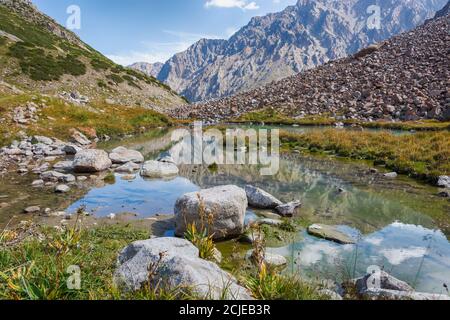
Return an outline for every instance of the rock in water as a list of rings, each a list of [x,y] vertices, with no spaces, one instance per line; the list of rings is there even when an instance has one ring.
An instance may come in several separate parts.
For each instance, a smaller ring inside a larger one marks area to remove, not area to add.
[[[135,172],[136,171],[140,169],[140,165],[136,164],[133,162],[129,162],[121,166],[116,168],[115,171],[121,173],[130,173],[130,174]]]
[[[106,152],[102,150],[88,149],[90,150],[83,150],[79,152],[75,155],[74,161],[73,163],[74,171],[78,173],[85,173],[100,172],[105,170],[111,167],[112,163],[108,156]]]
[[[273,268],[281,268],[286,267],[287,263],[287,259],[284,257],[280,255],[267,252],[264,254],[264,258],[263,260],[266,265]],[[246,258],[250,260],[255,264],[255,260],[253,256],[254,254],[254,250],[250,250],[246,255]]]
[[[380,271],[380,287],[383,289],[401,291],[414,291],[414,289],[407,283],[396,278],[384,271]],[[354,280],[356,284],[356,288],[360,294],[368,289],[367,285],[369,280],[369,278],[373,276],[372,274],[367,274],[366,276],[358,279]]]
[[[186,194],[179,198],[175,204],[176,226],[176,235],[183,236],[186,231],[188,224],[195,223],[197,226],[206,225],[215,240],[239,236],[243,233],[246,210],[248,205],[245,191],[237,186],[229,185],[208,189]],[[212,225],[208,225],[210,221]]]
[[[310,235],[325,239],[327,240],[336,242],[342,244],[355,244],[356,242],[355,240],[346,234],[340,231],[336,227],[320,224],[316,224],[309,226],[307,231]]]
[[[413,288],[407,283],[396,278],[382,270],[378,276],[379,285],[378,288],[374,282],[370,288],[368,284],[377,276],[372,274],[367,274],[366,276],[351,281],[356,288],[357,293],[365,299],[386,300],[384,299],[395,300],[450,300],[450,296],[446,295],[436,294],[419,292],[415,292]]]
[[[245,186],[245,190],[248,200],[249,205],[256,208],[267,209],[274,209],[279,206],[283,205],[283,203],[270,194],[263,190],[249,185]]]
[[[276,207],[276,211],[279,212],[277,213],[284,217],[292,217],[295,213],[298,208],[301,207],[302,203],[299,201],[294,201],[289,203],[281,205]]]
[[[437,184],[439,187],[450,188],[450,177],[448,176],[440,176],[438,182],[438,184]]]
[[[118,148],[113,149],[109,156],[112,162],[116,164],[124,164],[129,162],[140,163],[144,162],[144,159],[143,155],[139,152],[134,150],[130,150],[126,148],[122,147],[118,147]]]
[[[115,282],[119,287],[128,291],[135,291],[141,289],[142,285],[149,280],[149,270],[153,265],[155,270],[151,270],[155,274],[150,280],[155,285],[157,284],[166,289],[188,288],[201,298],[210,299],[219,299],[225,294],[226,299],[235,300],[252,300],[251,295],[248,290],[238,285],[236,279],[213,263],[199,258],[199,250],[187,240],[175,238],[155,238],[148,240],[135,242],[122,250],[118,258],[118,268],[115,273]]]
[[[179,170],[177,166],[171,163],[162,162],[154,161],[149,161],[145,162],[141,171],[141,176],[156,179],[176,176],[179,172]]]
[[[55,192],[58,193],[66,193],[70,191],[70,187],[66,185],[58,185],[57,187],[56,185]]]

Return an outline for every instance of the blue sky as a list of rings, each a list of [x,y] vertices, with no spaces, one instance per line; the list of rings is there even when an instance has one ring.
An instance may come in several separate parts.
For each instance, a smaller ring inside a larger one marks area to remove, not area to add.
[[[160,61],[164,62],[174,54],[184,50],[201,38],[227,38],[240,28],[248,23],[251,17],[279,11],[297,2],[296,0],[32,0],[38,8],[65,26],[68,18],[67,8],[72,5],[76,5],[80,8],[81,30],[74,30],[81,39],[118,63],[126,65],[137,61],[154,62]]]

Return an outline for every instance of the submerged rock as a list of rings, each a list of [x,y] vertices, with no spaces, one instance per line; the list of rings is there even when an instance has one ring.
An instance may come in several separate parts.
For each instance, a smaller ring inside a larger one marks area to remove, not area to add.
[[[42,173],[40,176],[43,181],[48,182],[55,182],[68,183],[75,182],[76,180],[75,176],[74,176],[70,174],[65,174],[55,171],[49,171]]]
[[[286,267],[287,263],[287,259],[284,257],[280,255],[267,252],[265,252],[263,260],[266,265],[273,268],[281,268]],[[250,250],[245,257],[255,263],[256,261],[254,258],[254,250]]]
[[[256,222],[260,225],[278,226],[279,226],[284,223],[283,222],[283,221],[275,219],[264,218],[264,219],[259,220]]]
[[[109,155],[109,157],[114,164],[125,164],[131,162],[136,163],[140,163],[144,162],[144,158],[142,154],[140,152],[133,150],[128,149],[124,147],[119,147],[112,150],[112,151]]]
[[[239,236],[243,233],[245,216],[248,203],[245,191],[237,186],[229,185],[202,190],[198,192],[189,193],[184,195],[178,199],[175,205],[176,227],[176,235],[183,236],[186,231],[188,224],[194,223],[198,226],[202,225],[206,225],[210,234],[216,239],[220,239]]]
[[[111,167],[112,163],[108,155],[105,151],[101,150],[91,149],[86,150],[82,150],[76,154],[73,163],[74,171],[78,173],[85,173],[100,172],[106,170]]]
[[[119,173],[133,173],[138,170],[139,170],[141,166],[133,162],[129,162],[115,169],[115,171]]]
[[[278,213],[279,214],[284,217],[292,217],[296,212],[298,208],[302,206],[302,203],[299,201],[295,201],[285,204],[281,205],[275,208]]]
[[[274,209],[279,206],[283,205],[283,203],[270,194],[263,190],[259,188],[249,185],[245,186],[245,190],[248,200],[249,205],[256,208],[267,209]]]
[[[156,179],[176,176],[179,172],[179,170],[177,166],[171,163],[152,161],[154,160],[145,162],[141,171],[141,175],[144,177],[152,178]]]
[[[118,267],[115,273],[115,282],[119,287],[128,291],[138,291],[149,279],[153,285],[158,285],[169,290],[182,287],[189,289],[201,298],[210,299],[221,299],[224,294],[226,299],[235,300],[251,300],[252,296],[248,290],[238,284],[236,279],[228,273],[220,269],[216,264],[199,258],[199,250],[187,240],[175,238],[155,238],[148,240],[135,242],[122,250],[118,258]],[[149,269],[154,273],[153,277],[149,277]]]
[[[353,238],[343,232],[339,231],[335,226],[331,226],[320,224],[315,224],[310,226],[307,230],[310,235],[331,241],[336,242],[340,244],[354,244],[357,242]]]

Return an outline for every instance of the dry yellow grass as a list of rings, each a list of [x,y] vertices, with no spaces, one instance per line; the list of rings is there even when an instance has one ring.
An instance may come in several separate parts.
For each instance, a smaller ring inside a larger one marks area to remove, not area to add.
[[[371,160],[379,164],[384,164],[389,168],[400,173],[406,174],[432,182],[436,182],[437,176],[450,174],[450,132],[446,131],[432,132],[422,132],[414,134],[398,135],[387,132],[360,132],[330,129],[321,131],[315,131],[302,134],[282,133],[282,141],[284,149],[293,149],[306,148],[311,151],[328,151],[340,156],[357,159]]]

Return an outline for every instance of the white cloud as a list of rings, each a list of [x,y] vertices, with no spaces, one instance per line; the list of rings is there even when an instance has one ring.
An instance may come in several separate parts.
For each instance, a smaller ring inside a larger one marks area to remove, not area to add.
[[[208,0],[205,4],[206,9],[207,8],[213,7],[224,8],[239,8],[243,10],[256,10],[260,8],[258,4],[255,1],[249,2],[246,0]]]
[[[403,263],[405,261],[414,258],[422,258],[427,252],[427,248],[419,247],[409,247],[411,248],[395,249],[389,249],[381,250],[380,253],[393,265],[399,265]]]
[[[163,30],[164,33],[173,38],[173,41],[163,42],[144,41],[140,43],[145,49],[141,51],[132,51],[115,53],[106,55],[108,58],[121,65],[127,66],[136,62],[146,62],[150,63],[161,62],[165,62],[175,54],[186,50],[194,43],[203,38],[213,39],[220,38],[215,35],[201,34],[170,30]]]

